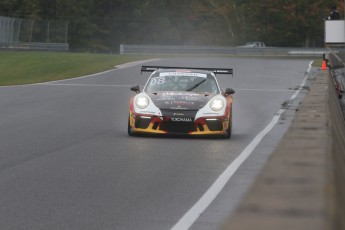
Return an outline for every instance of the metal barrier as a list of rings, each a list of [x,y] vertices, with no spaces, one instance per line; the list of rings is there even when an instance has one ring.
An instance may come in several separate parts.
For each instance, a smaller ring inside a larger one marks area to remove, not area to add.
[[[32,43],[26,42],[17,42],[13,43],[5,42],[0,42],[0,49],[21,50],[41,51],[68,51],[69,49],[69,44],[67,43],[48,43],[30,42]]]
[[[68,26],[69,22],[62,20],[37,20],[17,18],[6,17],[0,16],[0,49],[16,49],[23,50],[27,49],[34,50],[65,51],[67,51],[69,47],[67,42],[68,34]]]
[[[287,48],[277,47],[255,48],[234,47],[212,46],[171,46],[149,45],[132,45],[120,44],[120,54],[201,54],[233,55],[236,56],[246,55],[269,56],[303,56],[322,57],[323,54],[327,52],[325,48]]]
[[[344,185],[345,177],[345,122],[342,109],[341,109],[338,98],[338,92],[336,91],[332,81],[330,81],[330,98],[329,102],[330,114],[330,125],[331,133],[332,149],[331,154],[332,162],[331,166],[332,166],[331,170],[333,170],[333,186],[327,189],[333,191],[333,211],[332,216],[334,220],[334,229],[345,229],[345,212],[344,208],[345,202],[345,183]]]

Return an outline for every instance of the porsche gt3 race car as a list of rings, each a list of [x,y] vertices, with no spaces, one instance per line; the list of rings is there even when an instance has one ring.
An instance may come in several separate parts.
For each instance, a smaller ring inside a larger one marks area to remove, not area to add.
[[[218,74],[233,74],[233,69],[174,67],[148,66],[142,66],[141,72],[152,72],[141,92],[139,85],[132,86],[130,89],[138,94],[130,99],[128,126],[128,135],[141,134],[156,134],[215,135],[227,138],[231,138],[232,122],[232,106],[234,90],[228,87],[224,92],[220,88],[215,75]]]

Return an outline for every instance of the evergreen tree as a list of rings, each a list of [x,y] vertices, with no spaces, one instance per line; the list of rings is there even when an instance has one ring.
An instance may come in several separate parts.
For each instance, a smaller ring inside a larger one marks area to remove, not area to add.
[[[0,0],[0,15],[2,16],[32,19],[36,21],[34,32],[43,37],[48,32],[37,26],[41,23],[60,21],[66,28],[68,24],[68,41],[72,50],[81,50],[111,52],[117,52],[120,44],[192,45],[224,45],[229,46],[242,44],[248,41],[262,41],[271,46],[323,46],[323,17],[327,17],[332,6],[337,5],[343,16],[343,1],[335,0],[326,1],[320,0],[236,0],[142,0],[9,0]],[[57,41],[64,40],[57,37]]]

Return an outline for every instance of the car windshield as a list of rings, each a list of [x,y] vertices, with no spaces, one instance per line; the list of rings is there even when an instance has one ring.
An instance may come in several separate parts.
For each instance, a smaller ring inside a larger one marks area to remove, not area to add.
[[[145,92],[152,93],[164,91],[186,91],[200,93],[206,93],[219,94],[219,90],[216,81],[213,76],[205,73],[178,72],[162,72],[153,74],[145,86]]]

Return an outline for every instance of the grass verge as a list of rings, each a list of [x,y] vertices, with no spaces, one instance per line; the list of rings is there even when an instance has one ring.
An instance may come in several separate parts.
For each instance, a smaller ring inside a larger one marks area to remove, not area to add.
[[[10,51],[0,51],[0,86],[18,85],[29,84],[52,81],[73,78],[100,72],[112,69],[117,65],[133,61],[148,59],[159,57],[154,55],[122,55],[79,53],[47,52]],[[313,66],[321,67],[322,59],[316,59],[313,64]],[[164,55],[159,55],[162,57],[167,57]]]
[[[77,53],[44,52],[24,52],[20,51],[16,52],[10,51],[0,51],[0,86],[18,85],[44,82],[78,77],[103,71],[112,69],[117,65],[133,61],[153,58],[152,56],[136,55],[121,55],[99,54]]]
[[[315,67],[321,67],[323,60],[324,59],[314,59],[314,61],[312,65]]]

